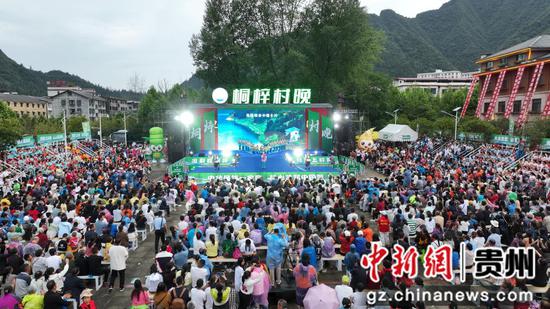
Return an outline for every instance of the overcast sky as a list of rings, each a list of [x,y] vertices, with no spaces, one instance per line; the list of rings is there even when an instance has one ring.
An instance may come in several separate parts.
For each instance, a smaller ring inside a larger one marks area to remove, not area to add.
[[[37,70],[47,71],[57,69],[78,75],[92,82],[113,88],[127,88],[129,79],[136,73],[144,79],[147,85],[156,84],[160,80],[165,79],[171,84],[183,81],[191,76],[194,70],[188,47],[188,43],[192,35],[200,30],[205,0],[104,0],[82,1],[66,0],[44,1],[1,0],[0,11],[0,49],[17,62]],[[378,14],[382,9],[391,9],[404,16],[413,17],[420,12],[438,8],[449,0],[361,0],[370,13]]]

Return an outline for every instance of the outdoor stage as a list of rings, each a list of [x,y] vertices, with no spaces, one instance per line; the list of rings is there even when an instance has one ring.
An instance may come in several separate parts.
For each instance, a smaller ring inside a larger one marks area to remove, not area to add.
[[[337,157],[331,162],[329,155],[333,148],[333,137],[332,108],[331,104],[196,104],[188,107],[189,121],[185,122],[185,153],[190,154],[170,166],[169,173],[173,175],[186,175],[202,183],[214,178],[239,178],[243,177],[268,179],[276,177],[325,178],[341,173]],[[266,152],[268,157],[266,167],[262,167],[261,152]],[[311,164],[307,170],[304,162],[305,154],[310,154]],[[219,170],[215,169],[213,163],[214,157],[218,157],[221,162]],[[239,154],[240,158],[238,164],[233,164],[234,154]]]
[[[211,156],[207,157],[186,157],[173,164],[169,168],[170,174],[184,174],[186,170],[188,177],[196,179],[200,183],[204,183],[212,179],[251,178],[255,178],[260,177],[265,180],[271,179],[277,177],[286,177],[290,176],[305,179],[310,179],[321,178],[328,179],[329,176],[335,176],[339,175],[341,171],[337,163],[333,166],[330,162],[330,157],[311,154],[311,164],[308,170],[303,161],[303,156],[297,156],[293,153],[284,151],[269,154],[266,166],[262,169],[260,154],[255,154],[243,151],[236,151],[240,156],[239,163],[234,167],[232,163],[233,155],[224,157],[220,153],[221,161],[219,171],[214,168]],[[289,159],[294,162],[291,166]],[[214,156],[218,152],[213,152]]]

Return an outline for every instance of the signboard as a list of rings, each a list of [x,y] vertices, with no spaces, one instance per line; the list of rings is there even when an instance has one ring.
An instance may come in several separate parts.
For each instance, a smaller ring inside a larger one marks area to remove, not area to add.
[[[91,132],[90,128],[90,124],[87,120],[86,122],[82,122],[82,128],[83,130],[81,131],[86,132]]]
[[[484,140],[484,134],[482,133],[461,132],[460,132],[458,135],[458,139],[462,141],[466,140],[467,141],[483,142]]]
[[[21,138],[21,139],[17,141],[16,146],[18,148],[30,147],[34,146],[35,140],[34,142],[34,137],[31,135],[27,136],[25,136]]]
[[[492,137],[492,143],[496,144],[507,145],[515,146],[516,145],[520,142],[521,139],[526,140],[526,138],[518,137],[520,136],[500,135],[494,134]]]
[[[70,139],[73,141],[78,140],[91,139],[91,133],[89,132],[71,132],[70,135]]]
[[[232,91],[231,103],[234,104],[311,104],[311,89],[305,88],[297,88],[293,89],[287,88],[278,88],[274,89],[266,88],[257,89],[245,88],[239,88]],[[211,95],[216,104],[224,104],[227,100],[228,93],[224,88],[216,88]]]
[[[64,134],[62,133],[56,133],[52,134],[47,134],[37,135],[37,143],[41,145],[53,143],[60,142],[64,141]]]
[[[550,138],[543,138],[541,142],[541,149],[544,150],[550,150]]]

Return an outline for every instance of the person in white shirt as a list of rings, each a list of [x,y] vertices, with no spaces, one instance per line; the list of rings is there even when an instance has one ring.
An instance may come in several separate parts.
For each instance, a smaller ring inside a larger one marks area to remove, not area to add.
[[[216,239],[216,241],[218,241],[217,228],[216,223],[213,221],[211,221],[209,227],[208,227],[205,232],[206,238],[207,239],[211,238],[210,237],[210,235],[214,235]]]
[[[163,278],[162,275],[158,272],[157,267],[153,264],[150,271],[150,275],[146,277],[145,285],[150,293],[154,293],[157,291],[158,283],[163,282]]]
[[[191,274],[192,286],[196,286],[198,281],[198,280],[202,280],[203,282],[207,281],[208,271],[205,267],[205,261],[201,259],[197,262],[197,266],[191,266]]]
[[[180,216],[180,221],[178,223],[178,230],[181,231],[186,230],[189,225],[189,223],[185,220],[185,216],[181,215],[183,216]]]
[[[343,276],[342,277],[342,284],[338,285],[335,286],[335,289],[339,304],[342,304],[342,299],[346,298],[350,298],[353,294],[353,290],[349,285],[350,281],[350,277],[346,275],[345,275]]]
[[[50,256],[48,257],[46,257],[46,264],[48,268],[50,267],[54,269],[54,271],[58,270],[59,269],[62,262],[62,261],[61,257],[56,254],[56,250],[54,248],[50,248],[49,252],[48,250]]]
[[[195,238],[193,241],[193,246],[194,254],[198,254],[200,251],[200,249],[202,249],[206,250],[206,246],[204,241],[201,240],[201,234],[198,230],[196,233],[195,231]]]
[[[201,289],[203,288],[204,282],[201,278],[194,285],[195,287],[191,289],[190,294],[191,302],[195,305],[194,309],[204,309],[205,304],[207,299],[205,291]]]
[[[128,249],[125,247],[120,245],[120,240],[115,240],[114,245],[109,249],[110,263],[111,272],[110,279],[109,288],[109,292],[111,292],[113,288],[115,280],[118,275],[120,276],[119,283],[120,291],[124,291],[124,283],[125,277],[126,261],[128,257]]]

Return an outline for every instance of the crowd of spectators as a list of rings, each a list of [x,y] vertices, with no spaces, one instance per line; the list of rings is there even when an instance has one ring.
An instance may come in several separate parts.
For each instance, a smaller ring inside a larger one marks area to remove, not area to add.
[[[269,291],[283,285],[289,275],[295,279],[297,305],[303,305],[309,290],[320,282],[321,260],[341,255],[344,266],[342,284],[335,287],[338,302],[345,308],[366,308],[366,291],[379,290],[389,294],[408,288],[423,288],[424,280],[392,277],[390,256],[379,271],[380,281],[376,282],[360,264],[361,255],[371,253],[372,244],[414,246],[423,252],[430,246],[451,245],[454,258],[461,243],[466,243],[470,257],[479,247],[534,247],[537,253],[537,276],[529,280],[488,280],[487,284],[501,290],[518,291],[531,286],[546,287],[548,279],[546,272],[550,249],[550,209],[547,210],[550,185],[547,174],[501,177],[499,167],[482,160],[465,160],[464,155],[474,150],[470,144],[449,143],[438,151],[433,151],[441,141],[423,139],[415,143],[394,145],[379,143],[374,152],[361,154],[360,159],[386,176],[359,179],[345,173],[328,179],[298,179],[294,178],[214,180],[205,184],[166,175],[158,182],[148,181],[149,167],[138,147],[110,147],[95,161],[76,156],[54,171],[39,166],[35,176],[18,179],[2,178],[1,253],[2,282],[6,286],[0,304],[14,302],[29,304],[51,302],[53,308],[65,307],[67,298],[75,299],[83,309],[95,306],[79,275],[103,276],[110,293],[118,278],[120,290],[124,290],[126,263],[129,247],[137,232],[151,228],[155,235],[155,256],[146,279],[135,281],[130,301],[133,308],[200,308],[232,308],[267,307]],[[399,303],[389,303],[394,308],[423,308],[423,302],[404,300]],[[220,271],[212,265],[221,258],[235,261],[236,267]],[[178,223],[170,223],[169,216],[175,212],[179,217]],[[23,308],[42,308],[39,304]]]

